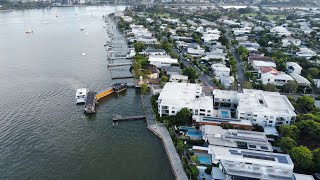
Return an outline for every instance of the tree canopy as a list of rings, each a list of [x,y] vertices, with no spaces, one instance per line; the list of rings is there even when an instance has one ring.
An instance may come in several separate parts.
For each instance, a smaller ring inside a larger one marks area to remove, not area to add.
[[[309,111],[314,107],[314,98],[310,96],[304,95],[306,96],[301,96],[296,100],[298,101],[296,101],[298,105],[299,105],[301,109],[305,109]]]
[[[145,48],[145,47],[144,43],[140,42],[136,42],[135,44],[134,42],[134,46],[136,53],[142,52]]]
[[[283,139],[282,137],[278,143],[278,145],[282,150],[283,151],[286,153],[288,153],[293,147],[297,146],[297,145],[296,141],[289,137],[283,137]]]
[[[185,68],[182,70],[182,74],[188,76],[188,80],[189,79],[191,83],[194,83],[195,81],[198,77],[199,76],[197,72],[194,68],[190,66],[190,67]]]
[[[242,84],[242,88],[247,89],[253,89],[252,83],[248,81],[246,81]]]
[[[298,87],[298,84],[294,81],[288,81],[287,83],[283,85],[283,90],[286,92],[291,93],[297,91]]]
[[[293,139],[293,140],[297,140],[299,137],[300,131],[296,125],[284,125],[279,127],[280,133],[281,133],[283,137],[289,137]]]
[[[266,84],[268,85],[264,85],[263,88],[264,91],[278,92],[279,90],[275,85],[271,84]]]
[[[300,168],[305,169],[305,170],[312,167],[313,165],[313,155],[312,153],[307,147],[303,146],[299,146],[297,147],[293,147],[290,152],[291,159],[296,163],[294,164]]]

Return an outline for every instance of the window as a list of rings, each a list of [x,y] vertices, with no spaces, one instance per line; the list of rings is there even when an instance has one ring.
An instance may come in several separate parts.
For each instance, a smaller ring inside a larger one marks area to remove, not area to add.
[[[176,111],[172,111],[173,115],[175,112]]]
[[[211,113],[211,110],[207,110],[208,113]]]
[[[204,113],[200,113],[201,116],[205,116],[205,114]]]
[[[257,117],[257,115],[252,115],[255,117]]]
[[[175,107],[172,107],[172,109],[175,109]]]
[[[251,114],[247,114],[247,116],[251,116]]]
[[[256,119],[254,119],[252,120],[256,122]]]
[[[201,112],[205,112],[205,109],[200,109]]]
[[[240,119],[244,119],[244,117],[240,117]]]
[[[270,116],[270,119],[273,119],[274,117],[275,116]]]
[[[269,123],[273,123],[273,121],[269,121]]]

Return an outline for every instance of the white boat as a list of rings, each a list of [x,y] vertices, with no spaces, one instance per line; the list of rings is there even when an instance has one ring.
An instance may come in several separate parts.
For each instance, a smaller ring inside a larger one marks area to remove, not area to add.
[[[27,27],[25,33],[29,34],[34,32],[33,31],[31,28],[32,27]]]
[[[76,104],[81,103],[85,103],[87,94],[87,89],[85,88],[79,88],[81,89],[77,89],[76,94]]]
[[[82,26],[80,30],[83,31],[85,29],[84,25],[83,28]]]
[[[87,54],[85,53],[80,54],[83,56],[84,56]]]

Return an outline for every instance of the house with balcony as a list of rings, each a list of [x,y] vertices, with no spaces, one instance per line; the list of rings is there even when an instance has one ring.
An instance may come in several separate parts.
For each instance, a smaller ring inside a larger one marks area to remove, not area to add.
[[[239,93],[236,91],[231,91],[215,89],[213,93],[214,108],[213,115],[218,114],[219,116],[219,111],[226,111],[227,113],[234,114],[235,118],[250,121],[254,124],[259,125],[263,127],[270,127],[294,124],[296,117],[295,109],[285,95],[281,95],[277,92],[271,92],[259,90],[249,89],[243,89],[243,93]]]

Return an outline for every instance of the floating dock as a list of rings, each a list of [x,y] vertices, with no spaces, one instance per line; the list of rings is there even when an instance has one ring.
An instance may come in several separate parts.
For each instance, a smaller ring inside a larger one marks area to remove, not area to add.
[[[95,109],[95,107],[98,101],[99,100],[107,96],[116,92],[117,93],[118,93],[126,89],[127,88],[127,84],[125,83],[116,83],[112,85],[113,86],[99,93],[97,93],[93,91],[89,91],[87,95],[85,103],[85,107],[84,112],[87,114],[91,114],[96,112]]]

